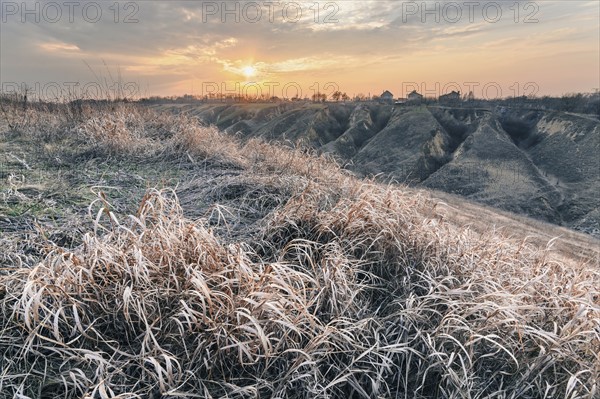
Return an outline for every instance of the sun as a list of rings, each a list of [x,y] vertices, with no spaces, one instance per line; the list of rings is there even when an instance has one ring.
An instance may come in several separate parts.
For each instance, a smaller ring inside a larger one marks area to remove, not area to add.
[[[252,66],[245,66],[242,70],[243,75],[247,78],[250,78],[256,75],[256,68],[255,68]]]

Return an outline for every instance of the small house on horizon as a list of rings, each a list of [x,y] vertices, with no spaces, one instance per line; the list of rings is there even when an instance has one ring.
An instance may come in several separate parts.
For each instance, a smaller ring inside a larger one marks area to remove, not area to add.
[[[439,102],[442,103],[458,103],[460,100],[460,92],[454,91],[451,92],[446,94],[439,97]]]
[[[413,103],[420,102],[423,100],[423,95],[422,95],[415,90],[412,91],[412,92],[408,94],[407,99],[408,101]]]
[[[393,103],[394,99],[394,97],[392,93],[390,91],[386,90],[385,90],[379,97],[382,102],[391,103]]]

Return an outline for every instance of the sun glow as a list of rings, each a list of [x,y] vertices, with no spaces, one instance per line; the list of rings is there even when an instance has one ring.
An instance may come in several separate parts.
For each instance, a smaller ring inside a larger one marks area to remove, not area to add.
[[[257,72],[255,68],[251,66],[245,66],[242,70],[243,75],[247,78],[250,78],[256,75],[256,71]]]

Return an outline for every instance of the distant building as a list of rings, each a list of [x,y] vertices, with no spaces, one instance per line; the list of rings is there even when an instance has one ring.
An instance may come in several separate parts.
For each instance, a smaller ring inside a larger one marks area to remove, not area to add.
[[[394,97],[392,93],[390,91],[386,90],[379,97],[382,102],[391,103],[393,103]]]
[[[408,94],[407,98],[409,102],[414,103],[420,103],[423,99],[423,95],[420,94],[414,90],[412,92]]]
[[[460,102],[460,92],[453,91],[450,93],[446,94],[439,97],[439,102],[442,103],[456,103]]]

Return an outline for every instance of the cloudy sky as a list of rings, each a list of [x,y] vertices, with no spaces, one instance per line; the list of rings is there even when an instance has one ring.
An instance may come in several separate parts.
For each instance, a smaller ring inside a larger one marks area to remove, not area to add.
[[[518,94],[556,95],[573,92],[589,92],[600,86],[600,1],[505,1],[409,2],[396,0],[283,2],[267,1],[179,1],[153,0],[124,2],[104,1],[0,1],[0,78],[5,90],[22,83],[47,95],[49,87],[72,88],[74,81],[91,88],[95,85],[136,87],[140,96],[217,93],[245,90],[249,95],[258,92],[291,97],[300,89],[305,97],[317,90],[328,93],[338,89],[349,94],[378,94],[387,89],[400,98],[413,89],[430,95],[438,95],[451,90],[472,91],[478,97],[508,96]]]

